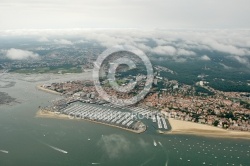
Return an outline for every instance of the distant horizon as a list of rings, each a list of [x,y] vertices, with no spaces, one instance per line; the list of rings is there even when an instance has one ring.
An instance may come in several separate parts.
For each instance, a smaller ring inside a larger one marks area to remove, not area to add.
[[[37,0],[14,0],[10,1],[6,0],[2,0],[0,8],[0,25],[1,29],[41,29],[80,28],[148,28],[187,29],[198,29],[202,28],[209,29],[246,29],[250,28],[250,1],[246,0],[240,0],[234,1],[222,0],[218,1],[214,0],[190,0],[186,1],[180,0],[125,0],[106,0],[105,2],[98,0],[63,0],[59,1]]]
[[[0,27],[0,31],[11,31],[26,30],[30,31],[35,30],[69,30],[205,30],[203,31],[210,30],[215,30],[213,31],[220,30],[250,30],[250,26],[249,28],[162,28],[156,27],[152,28],[148,28],[130,27],[118,28],[106,27],[100,28],[102,27],[85,27],[83,28],[77,27],[73,28],[19,28],[1,29]]]

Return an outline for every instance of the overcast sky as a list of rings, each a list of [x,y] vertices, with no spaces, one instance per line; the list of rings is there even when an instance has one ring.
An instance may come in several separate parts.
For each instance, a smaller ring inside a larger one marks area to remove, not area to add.
[[[198,28],[213,29],[221,28],[225,29],[250,29],[250,0],[0,0],[0,29],[4,30],[9,29],[23,29],[66,28],[144,28],[148,29],[152,28],[181,29],[194,29]]]

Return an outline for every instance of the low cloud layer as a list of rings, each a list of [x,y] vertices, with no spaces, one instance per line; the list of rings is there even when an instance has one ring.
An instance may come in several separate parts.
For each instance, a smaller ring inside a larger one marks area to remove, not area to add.
[[[6,56],[8,59],[15,60],[19,60],[34,59],[38,59],[39,57],[39,55],[35,53],[31,52],[33,51],[29,51],[18,49],[12,48],[6,51]]]
[[[53,41],[57,44],[68,45],[72,45],[74,44],[70,41],[65,39],[61,39],[57,40],[57,39]]]
[[[244,64],[249,67],[250,67],[250,61],[245,57],[234,56],[233,58],[237,60],[239,63]]]
[[[43,42],[49,42],[49,39],[46,37],[41,37],[36,41]]]
[[[79,43],[76,41],[93,42],[107,48],[117,45],[131,45],[140,49],[149,55],[153,55],[157,54],[165,58],[175,59],[181,63],[190,58],[197,58],[201,60],[208,61],[210,60],[209,56],[203,56],[203,52],[207,52],[204,54],[215,53],[219,55],[226,55],[229,59],[233,59],[239,63],[246,65],[249,63],[250,53],[250,30],[170,30],[159,29],[151,30],[129,29],[79,29],[57,30],[50,29],[52,30],[18,30],[0,31],[0,36],[26,36],[30,35],[36,37],[41,41],[46,42],[48,36],[55,44],[72,45]],[[76,37],[77,41],[70,40]]]
[[[159,55],[174,56],[192,56],[196,55],[196,53],[192,51],[187,50],[182,48],[179,48],[179,49],[172,46],[158,46],[153,48],[152,47],[151,52]]]

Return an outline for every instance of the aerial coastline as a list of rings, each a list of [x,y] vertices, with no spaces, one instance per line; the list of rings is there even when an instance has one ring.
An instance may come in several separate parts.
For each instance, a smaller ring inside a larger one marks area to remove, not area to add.
[[[213,126],[209,125],[202,124],[190,122],[188,121],[179,120],[172,118],[168,118],[168,120],[171,126],[171,131],[163,131],[159,130],[159,133],[164,134],[183,134],[203,136],[209,137],[224,138],[233,138],[250,139],[250,134],[249,132],[239,131],[228,130]],[[69,115],[62,114],[54,112],[42,110],[39,110],[36,115],[36,117],[45,118],[54,118],[58,119],[75,120],[80,120],[78,119],[69,118]],[[102,124],[122,129],[136,133],[141,133],[145,131],[146,129],[143,131],[138,132],[138,131],[133,130],[121,127],[115,125],[109,124],[104,123],[86,119],[87,120],[91,122]],[[42,85],[37,85],[37,88],[45,92],[61,95],[62,94],[58,92],[47,88]],[[166,112],[162,111],[161,112],[161,113],[166,114]]]
[[[250,166],[250,0],[221,0],[217,1],[207,0],[196,0],[182,1],[160,0],[156,1],[148,0],[65,0],[61,1],[39,0],[2,0],[0,4],[2,18],[0,24],[0,166],[144,166]]]

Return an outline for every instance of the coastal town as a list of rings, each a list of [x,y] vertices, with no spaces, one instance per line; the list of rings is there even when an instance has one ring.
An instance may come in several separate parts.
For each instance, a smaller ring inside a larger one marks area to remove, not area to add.
[[[158,110],[169,118],[185,121],[189,121],[195,123],[204,124],[230,130],[245,131],[250,131],[250,118],[249,97],[246,97],[248,93],[234,92],[224,92],[216,90],[201,82],[197,82],[197,86],[208,90],[214,94],[210,95],[201,92],[197,92],[194,86],[177,83],[179,82],[175,80],[169,80],[158,75],[155,76],[152,88],[146,97],[135,105],[141,107],[151,110]],[[80,100],[89,103],[106,103],[96,91],[93,81],[87,80],[84,81],[78,80],[76,81],[69,81],[42,85],[41,87],[50,91],[59,93],[67,98],[67,100]],[[106,81],[101,82],[106,92],[111,95],[116,95],[123,99],[131,97],[135,93],[120,94],[108,86]],[[138,77],[143,78],[143,75],[134,76],[134,79],[139,80]],[[140,87],[139,85],[133,92],[139,91]],[[164,85],[164,88],[159,88],[159,84]],[[120,80],[125,85],[127,81]]]

